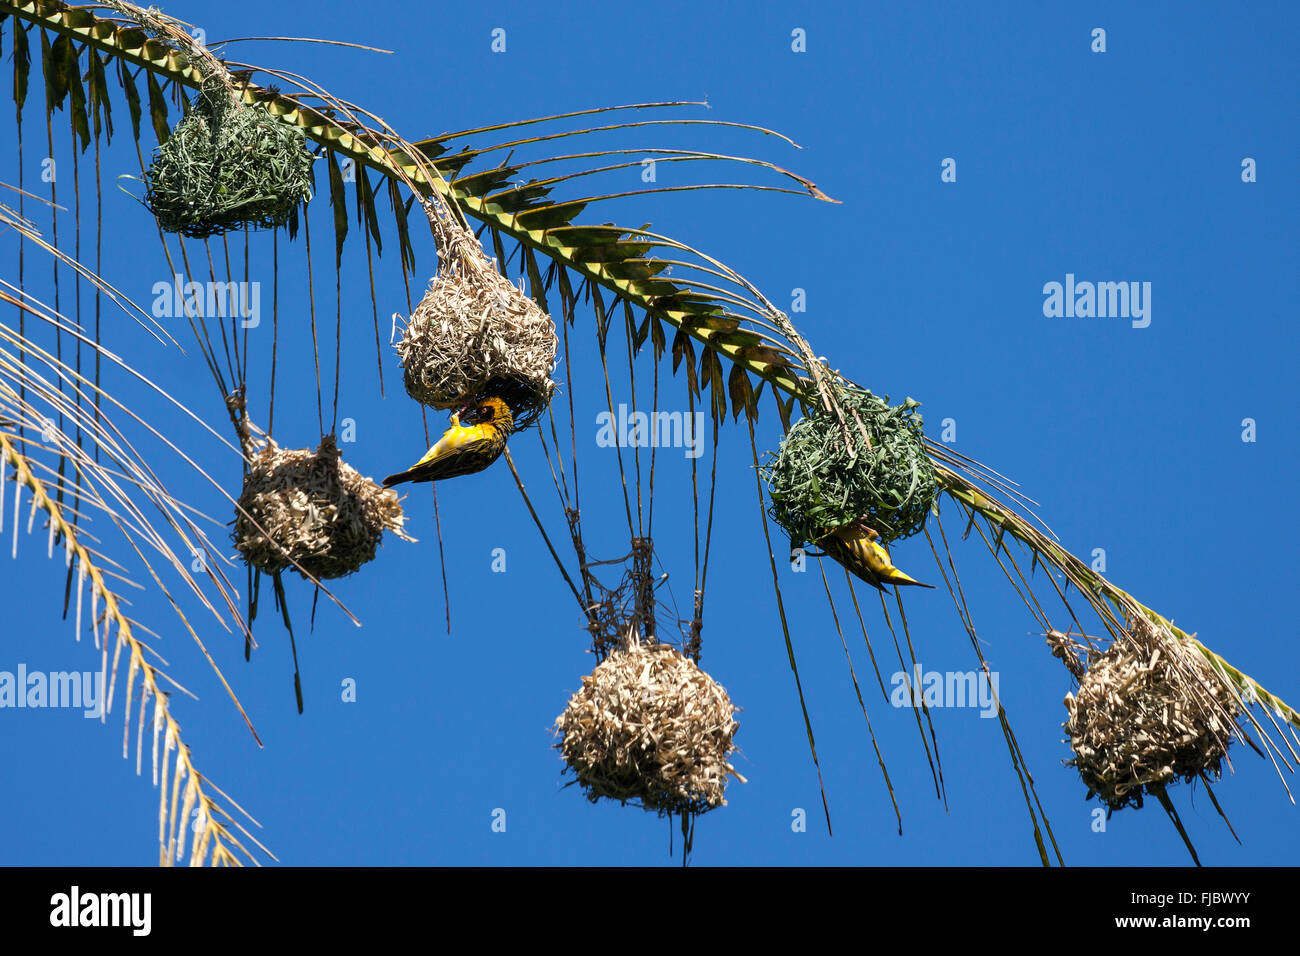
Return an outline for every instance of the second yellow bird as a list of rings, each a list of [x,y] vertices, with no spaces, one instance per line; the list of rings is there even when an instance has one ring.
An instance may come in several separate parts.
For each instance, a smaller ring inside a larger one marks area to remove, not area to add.
[[[488,397],[461,411],[470,421],[461,425],[460,414],[452,415],[451,426],[433,447],[415,464],[403,472],[386,477],[383,481],[385,488],[404,482],[436,481],[477,472],[487,468],[501,455],[514,428],[513,412],[501,398]]]
[[[919,582],[895,567],[885,547],[879,543],[877,532],[863,526],[844,526],[833,531],[818,542],[825,552],[862,580],[883,591],[885,584],[908,585],[930,588],[935,586]]]

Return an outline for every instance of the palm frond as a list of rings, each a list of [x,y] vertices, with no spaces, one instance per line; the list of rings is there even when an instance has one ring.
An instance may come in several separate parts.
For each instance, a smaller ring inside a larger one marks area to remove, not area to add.
[[[182,738],[180,725],[171,712],[169,693],[158,685],[167,676],[145,656],[154,652],[135,635],[136,625],[124,610],[124,602],[89,549],[81,543],[79,532],[33,469],[28,457],[0,430],[0,531],[3,521],[6,478],[4,466],[12,468],[15,543],[23,490],[31,495],[31,514],[44,511],[48,523],[51,552],[57,539],[62,541],[70,574],[76,574],[77,637],[80,641],[83,597],[88,586],[91,598],[90,623],[97,651],[101,651],[101,674],[110,688],[104,700],[104,716],[111,710],[119,664],[124,651],[128,657],[125,685],[123,756],[129,756],[133,697],[139,688],[135,746],[137,774],[143,761],[146,717],[152,732],[152,778],[159,791],[159,862],[166,866],[184,860],[190,833],[188,861],[190,865],[227,866],[259,861],[246,842],[270,857],[271,853],[247,830],[242,821],[257,825],[251,817],[198,771]],[[110,644],[114,650],[111,672],[108,661]]]

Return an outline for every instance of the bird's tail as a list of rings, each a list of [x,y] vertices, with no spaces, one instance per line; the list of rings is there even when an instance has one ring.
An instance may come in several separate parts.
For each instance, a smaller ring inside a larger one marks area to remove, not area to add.
[[[898,585],[906,585],[917,586],[931,589],[935,589],[935,586],[915,580],[905,573],[895,568],[892,576],[886,582]]]
[[[387,488],[403,482],[417,480],[414,474],[416,469],[410,469],[405,471],[385,477],[382,482],[383,487]]]

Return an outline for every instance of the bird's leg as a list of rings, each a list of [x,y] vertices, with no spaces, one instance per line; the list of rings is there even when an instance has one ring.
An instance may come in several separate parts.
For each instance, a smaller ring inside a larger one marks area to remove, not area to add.
[[[878,540],[880,536],[875,530],[867,525],[864,518],[860,518],[853,523],[853,527],[871,540],[874,541]]]
[[[468,402],[455,410],[452,414],[450,423],[452,427],[460,427],[460,420],[461,416],[468,415],[472,416],[476,404],[472,402]]]

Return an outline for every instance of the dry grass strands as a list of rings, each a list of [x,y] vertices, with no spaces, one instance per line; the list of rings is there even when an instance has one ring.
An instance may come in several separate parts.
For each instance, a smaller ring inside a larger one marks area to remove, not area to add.
[[[642,643],[635,639],[613,651],[582,683],[555,724],[561,740],[557,747],[592,803],[603,797],[636,804],[663,814],[703,813],[725,804],[724,792],[729,776],[746,781],[727,760],[735,748],[736,710],[724,688],[671,645]]]
[[[1065,724],[1075,756],[1065,764],[1075,766],[1089,789],[1088,798],[1098,794],[1112,809],[1142,805],[1144,792],[1153,793],[1179,778],[1189,782],[1205,772],[1217,779],[1232,736],[1241,734],[1236,721],[1242,710],[1237,698],[1199,652],[1165,636],[1148,621],[1131,622],[1126,636],[1092,659],[1076,693],[1064,698],[1069,717]]]
[[[791,537],[794,545],[817,541],[829,531],[861,520],[879,534],[885,543],[914,534],[922,528],[938,494],[938,475],[925,447],[919,404],[910,398],[897,407],[859,387],[836,386],[836,394],[855,440],[852,452],[845,441],[845,430],[836,416],[821,408],[797,422],[784,437],[779,448],[762,469],[772,503],[770,515]],[[870,439],[870,450],[856,437],[864,430]]]
[[[516,427],[521,428],[535,420],[549,403],[556,387],[550,376],[555,366],[558,342],[553,321],[545,311],[495,269],[471,233],[446,225],[439,237],[439,268],[428,290],[405,325],[396,348],[402,363],[406,391],[415,401],[439,409],[457,408],[491,391],[506,400],[515,413]]]
[[[285,224],[299,203],[311,199],[313,155],[307,150],[303,131],[277,119],[259,105],[247,106],[236,101],[220,78],[212,77],[164,143],[159,146],[145,175],[146,201],[163,230],[199,239],[242,227],[273,228]]]
[[[383,488],[342,461],[333,436],[324,437],[318,449],[280,449],[272,440],[253,457],[238,504],[267,532],[258,529],[242,512],[237,512],[233,533],[234,545],[249,565],[271,574],[293,566],[291,560],[320,581],[349,575],[373,559],[385,529],[405,540],[412,540],[403,532],[404,516],[395,491]]]

